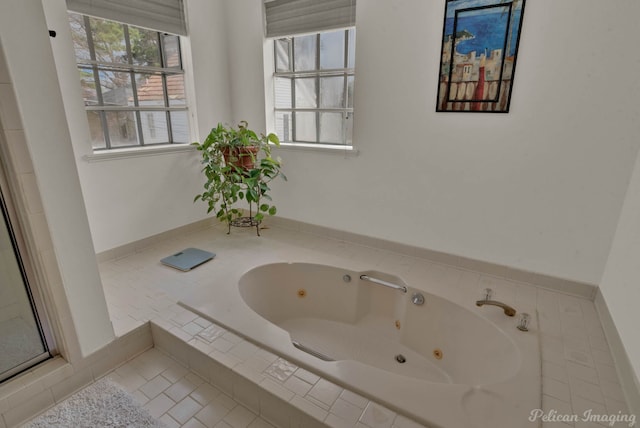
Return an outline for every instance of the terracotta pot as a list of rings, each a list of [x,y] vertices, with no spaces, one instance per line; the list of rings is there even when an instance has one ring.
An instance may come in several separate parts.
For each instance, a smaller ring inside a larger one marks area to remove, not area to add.
[[[244,147],[227,147],[223,149],[223,154],[226,165],[233,165],[245,171],[249,170],[254,168],[255,161],[257,158],[259,148],[256,146],[248,146]]]

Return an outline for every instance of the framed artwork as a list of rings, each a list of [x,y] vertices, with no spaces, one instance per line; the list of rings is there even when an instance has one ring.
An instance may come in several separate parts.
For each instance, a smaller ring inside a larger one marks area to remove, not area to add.
[[[446,0],[440,67],[440,71],[436,112],[478,112],[507,113],[509,109],[525,3],[525,0]]]

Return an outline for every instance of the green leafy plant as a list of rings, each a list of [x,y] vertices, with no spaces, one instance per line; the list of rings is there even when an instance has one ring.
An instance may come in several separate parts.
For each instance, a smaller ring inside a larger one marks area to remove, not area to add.
[[[214,212],[219,220],[228,224],[230,234],[231,225],[245,213],[238,205],[243,201],[248,203],[252,216],[248,219],[251,226],[255,226],[259,236],[258,226],[266,215],[276,215],[277,209],[271,200],[269,183],[279,176],[286,180],[286,176],[281,172],[281,162],[271,156],[271,144],[279,146],[279,138],[274,134],[259,134],[249,129],[247,121],[242,121],[236,128],[220,123],[211,131],[203,142],[192,143],[201,153],[203,167],[202,171],[206,178],[204,192],[195,196],[194,201],[203,200],[208,206],[208,212]]]

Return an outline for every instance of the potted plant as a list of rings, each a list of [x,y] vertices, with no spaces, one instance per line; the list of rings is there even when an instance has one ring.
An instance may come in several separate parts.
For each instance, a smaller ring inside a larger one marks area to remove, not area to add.
[[[269,183],[279,176],[286,180],[286,176],[281,172],[281,162],[271,157],[271,144],[279,146],[279,138],[274,134],[259,134],[249,129],[247,121],[241,121],[237,128],[220,123],[211,131],[202,143],[196,142],[192,143],[201,153],[203,167],[202,171],[206,178],[204,192],[195,196],[194,201],[201,200],[208,204],[208,212],[214,211],[219,220],[228,224],[228,234],[232,226],[255,226],[259,236],[259,226],[265,215],[274,215],[277,210],[271,201]],[[243,210],[236,205],[243,201],[249,204],[249,217],[243,217]],[[252,212],[255,205],[256,213]]]

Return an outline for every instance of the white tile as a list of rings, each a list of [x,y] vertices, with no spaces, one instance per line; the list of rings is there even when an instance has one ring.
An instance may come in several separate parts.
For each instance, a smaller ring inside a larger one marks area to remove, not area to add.
[[[258,415],[260,409],[259,404],[259,399],[260,389],[256,381],[238,375],[233,384],[233,396],[234,400],[243,405]]]
[[[270,376],[279,381],[282,382],[286,381],[298,368],[297,366],[281,358],[277,360],[264,370],[265,374]]]
[[[138,403],[142,406],[143,406],[151,400],[144,394],[139,390],[135,390],[132,394]]]
[[[230,341],[229,341],[222,337],[220,337],[211,342],[211,346],[217,350],[224,353],[228,352],[232,347],[233,349],[234,343]]]
[[[396,416],[394,412],[384,407],[374,403],[369,403],[360,417],[360,422],[372,428],[390,428]]]
[[[369,401],[369,400],[351,391],[344,389],[340,395],[340,398],[352,404],[361,409],[365,408]]]
[[[570,402],[571,398],[571,391],[568,384],[561,382],[551,378],[543,378],[543,393],[564,401]]]
[[[257,415],[252,412],[243,406],[239,405],[233,409],[223,418],[224,422],[228,423],[231,427],[236,428],[244,428],[248,427],[251,422],[256,419]]]
[[[302,368],[299,368],[294,372],[294,376],[298,377],[308,383],[312,384],[312,385],[316,383],[320,378],[320,377]]]
[[[237,404],[231,397],[223,393],[214,399],[212,403],[214,402],[223,406],[229,409],[230,409],[234,408]]]
[[[231,332],[226,332],[223,337],[227,340],[232,342],[236,344],[241,342],[245,340],[244,339]]]
[[[211,357],[219,363],[229,369],[234,369],[237,365],[244,363],[240,359],[230,354],[223,353],[216,350],[209,354],[210,358]]]
[[[119,383],[126,389],[130,392],[132,392],[139,388],[147,382],[145,378],[140,375],[133,369],[129,365],[125,365],[116,369],[115,373],[117,373],[120,377]]]
[[[542,398],[542,409],[546,414],[552,410],[558,414],[573,414],[570,402],[563,401],[551,396],[544,394]]]
[[[288,427],[290,423],[290,419],[293,412],[291,405],[277,397],[265,391],[261,391],[259,395],[259,402],[260,410],[259,414],[261,418],[278,427]]]
[[[192,418],[183,425],[182,424],[182,428],[207,428],[206,425],[202,424],[200,421],[195,418]]]
[[[612,382],[618,382],[618,376],[615,367],[607,365],[600,364],[596,364],[596,370],[600,379],[605,380]]]
[[[569,379],[564,363],[561,365],[550,362],[545,360],[542,364],[542,375],[547,378],[556,380],[564,383],[568,383]]]
[[[168,414],[177,421],[182,424],[186,423],[186,422],[202,409],[201,405],[190,397],[186,397],[169,410]]]
[[[164,393],[176,402],[180,401],[189,395],[193,391],[198,387],[192,382],[185,377],[180,379],[175,383],[166,389]]]
[[[284,382],[283,386],[287,389],[298,395],[303,396],[309,392],[313,385],[308,383],[301,379],[295,376],[292,376]]]
[[[227,415],[231,410],[219,402],[214,401],[206,406],[198,412],[195,416],[202,423],[209,428],[213,427]]]
[[[579,379],[574,379],[570,379],[570,384],[572,395],[572,399],[576,397],[580,397],[585,398],[592,401],[600,403],[604,403],[604,396],[599,386]]]
[[[587,399],[580,397],[572,397],[572,408],[574,413],[582,416],[589,413],[593,415],[608,415],[607,410],[604,404],[591,401]]]
[[[35,415],[54,405],[54,400],[51,391],[47,389],[33,396],[29,399],[18,405],[11,408],[2,415],[7,426],[12,427],[24,422]]]
[[[321,379],[315,384],[313,388],[309,391],[308,396],[312,397],[322,402],[329,406],[333,405],[333,404],[343,390],[344,389],[324,379]]]
[[[93,382],[93,378],[91,372],[90,367],[89,367],[75,373],[67,379],[52,386],[51,390],[56,401],[59,402],[70,395],[87,386]]]
[[[228,352],[233,355],[237,357],[243,361],[247,361],[248,359],[256,354],[258,349],[256,346],[249,342],[244,341],[234,345]]]
[[[139,389],[147,398],[152,399],[167,389],[171,384],[168,380],[160,375],[158,375],[150,381],[143,385]]]
[[[317,420],[321,421],[325,420],[329,413],[324,409],[320,407],[308,400],[298,396],[294,396],[290,403],[295,407],[307,414],[311,416]]]
[[[354,424],[354,422],[348,421],[339,417],[334,414],[330,413],[324,421],[324,423],[328,426],[332,428],[352,428]]]
[[[183,326],[182,329],[189,334],[194,336],[199,334],[200,332],[204,330],[204,327],[194,321],[198,320],[196,318],[195,320]]]
[[[163,416],[159,418],[160,421],[164,423],[167,427],[168,428],[181,428],[182,425],[180,424],[176,421],[169,415],[168,414],[164,414]]]
[[[209,327],[214,324],[212,322],[200,317],[197,317],[193,322],[197,324],[203,328],[204,329]]]
[[[153,417],[158,418],[166,412],[175,405],[175,402],[165,395],[164,394],[160,394],[152,400],[143,406],[145,407]]]
[[[624,394],[621,386],[618,382],[614,382],[606,380],[601,380],[600,385],[602,391],[605,398],[609,398],[615,400],[621,401],[625,401]]]
[[[189,371],[184,367],[177,363],[174,363],[165,370],[160,374],[172,383],[176,382],[181,378],[185,376]]]
[[[363,410],[347,401],[340,398],[338,398],[330,409],[330,413],[335,415],[339,417],[344,420],[348,421],[352,424],[355,424],[358,420]]]
[[[243,365],[249,368],[253,371],[261,373],[269,366],[273,363],[274,360],[269,361],[262,358],[256,353],[256,354],[243,361],[240,365]]]
[[[176,314],[171,320],[181,326],[184,326],[188,324],[198,318],[198,316],[192,312],[183,309],[180,313]]]
[[[265,378],[260,382],[260,386],[266,391],[277,397],[282,399],[285,401],[289,401],[293,398],[295,394],[285,388],[279,383],[269,378]]]
[[[614,362],[609,351],[610,350],[604,350],[593,348],[592,347],[591,352],[593,359],[596,364],[608,365],[609,366],[614,366]]]
[[[593,368],[594,367],[594,363],[589,350],[583,351],[575,349],[565,348],[565,360],[578,364]]]
[[[216,350],[211,344],[205,341],[204,341],[198,337],[194,337],[193,339],[189,340],[188,344],[201,352],[206,355]]]
[[[275,428],[275,427],[264,420],[258,417],[250,424],[249,424],[248,428]]]
[[[606,405],[607,410],[609,414],[618,415],[616,414],[631,416],[626,402],[612,399],[605,397]],[[622,420],[628,419],[627,417]]]
[[[570,361],[565,364],[570,378],[574,378],[589,382],[594,384],[598,384],[598,374],[595,369],[579,364]]]
[[[203,406],[208,404],[221,394],[219,390],[213,386],[207,383],[204,383],[196,388],[190,395],[191,397]]]

